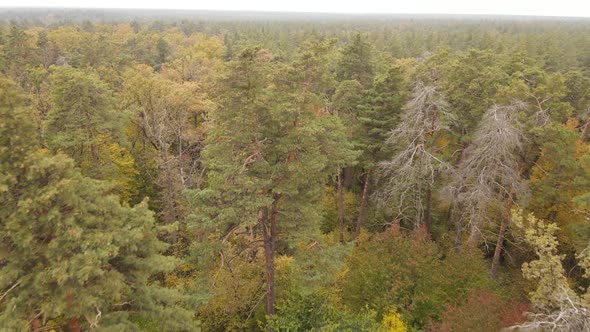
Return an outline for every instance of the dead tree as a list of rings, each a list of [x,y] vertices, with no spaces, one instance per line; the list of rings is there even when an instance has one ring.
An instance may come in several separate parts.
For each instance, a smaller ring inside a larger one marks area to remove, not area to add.
[[[448,124],[453,120],[452,114],[447,111],[448,105],[443,96],[437,92],[436,88],[418,83],[413,90],[413,99],[405,106],[399,126],[391,131],[386,143],[393,146],[396,152],[392,158],[379,164],[378,171],[383,185],[376,195],[379,202],[399,211],[405,211],[409,210],[415,213],[415,226],[424,224],[430,232],[431,193],[436,180],[441,173],[450,170],[451,166],[439,157],[439,152],[434,142],[438,133],[448,128]]]
[[[484,115],[475,133],[473,141],[464,154],[465,158],[459,164],[451,189],[456,196],[456,200],[461,209],[458,213],[456,229],[456,246],[463,227],[468,226],[470,230],[470,240],[476,242],[482,240],[482,228],[494,223],[494,216],[499,216],[500,222],[500,229],[497,236],[491,270],[492,275],[495,276],[502,248],[510,217],[510,209],[517,196],[522,195],[525,190],[525,184],[521,176],[518,160],[522,148],[524,136],[521,128],[516,119],[516,113],[524,108],[524,103],[514,103],[508,106],[493,106]],[[467,221],[469,225],[462,225],[463,220]],[[497,209],[497,213],[491,213],[493,209]]]

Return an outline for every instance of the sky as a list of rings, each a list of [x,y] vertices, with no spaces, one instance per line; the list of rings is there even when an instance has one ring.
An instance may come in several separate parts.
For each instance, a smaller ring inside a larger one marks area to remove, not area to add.
[[[65,7],[88,8],[107,8],[188,9],[223,10],[275,11],[292,12],[356,13],[409,13],[442,14],[531,15],[536,16],[565,16],[590,17],[590,0],[422,0],[334,0],[328,1],[312,0],[169,0],[5,0],[0,0],[0,7]]]

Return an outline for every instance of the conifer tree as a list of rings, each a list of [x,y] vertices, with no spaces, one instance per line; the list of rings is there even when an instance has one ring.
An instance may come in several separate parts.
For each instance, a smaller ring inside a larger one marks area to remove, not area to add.
[[[337,79],[340,81],[351,80],[355,80],[365,87],[368,87],[372,82],[374,74],[374,68],[372,52],[372,45],[367,40],[367,36],[357,32],[353,37],[351,42],[342,50],[337,72]]]
[[[387,158],[388,146],[383,144],[387,138],[390,131],[394,129],[398,123],[403,109],[403,97],[405,93],[403,83],[402,74],[400,68],[396,66],[392,66],[385,75],[377,77],[373,83],[372,87],[364,92],[358,108],[358,113],[357,118],[360,125],[359,128],[360,133],[358,139],[363,152],[359,159],[360,166],[364,168],[365,175],[363,182],[363,188],[360,207],[355,229],[355,239],[359,235],[363,223],[364,215],[370,194],[370,185],[373,180],[372,176],[378,163]]]
[[[450,164],[443,160],[440,152],[441,147],[436,145],[436,140],[444,129],[448,129],[448,124],[453,120],[453,116],[448,110],[448,105],[446,101],[436,88],[418,83],[413,91],[412,98],[406,105],[398,126],[390,132],[386,141],[394,150],[394,154],[390,159],[379,163],[379,171],[381,176],[385,181],[378,195],[383,204],[393,203],[398,217],[406,214],[405,209],[415,212],[414,225],[424,225],[429,233],[431,224],[431,201],[432,189],[440,173],[451,168]]]
[[[0,189],[0,326],[12,330],[59,328],[68,324],[70,332],[98,328],[111,331],[124,331],[136,328],[129,318],[136,313],[160,323],[160,327],[172,330],[192,330],[190,314],[177,305],[183,298],[176,292],[159,287],[150,277],[171,270],[177,262],[160,254],[166,246],[157,239],[153,215],[143,203],[132,208],[121,204],[116,196],[111,193],[111,184],[84,177],[75,166],[73,160],[62,154],[52,156],[45,150],[38,150],[34,137],[34,127],[22,106],[23,99],[9,81],[0,79]]]
[[[47,115],[44,126],[44,135],[49,148],[55,151],[59,150],[67,154],[80,163],[85,156],[89,155],[96,160],[97,156],[97,137],[102,134],[115,133],[120,125],[120,118],[114,110],[114,100],[110,89],[98,76],[90,71],[81,70],[66,66],[54,67],[50,78],[51,84],[50,92],[52,101],[51,109]]]
[[[274,259],[277,249],[275,243],[281,231],[294,224],[301,224],[317,218],[315,210],[324,181],[337,170],[336,165],[348,155],[344,152],[350,148],[338,133],[342,130],[336,118],[324,113],[313,100],[319,100],[308,87],[312,85],[297,79],[298,70],[286,80],[280,73],[290,73],[290,69],[280,66],[266,50],[259,48],[247,48],[231,63],[231,72],[225,83],[227,92],[221,101],[222,108],[212,114],[211,127],[204,152],[205,164],[209,170],[207,177],[209,187],[200,194],[209,197],[208,214],[213,217],[211,226],[223,233],[236,226],[261,235],[265,261],[266,297],[266,312],[270,315],[275,314]]]
[[[503,249],[504,238],[510,221],[510,210],[516,199],[524,194],[525,184],[521,176],[522,171],[519,164],[519,154],[522,148],[524,137],[521,126],[516,120],[519,111],[525,108],[524,104],[516,102],[508,106],[494,106],[487,111],[475,132],[473,142],[465,152],[465,157],[461,162],[456,173],[454,186],[456,191],[458,203],[461,207],[456,227],[456,247],[459,243],[463,217],[468,220],[471,232],[470,239],[476,242],[480,241],[483,227],[490,224],[494,224],[495,218],[490,216],[489,211],[495,208],[500,216],[500,224],[490,273],[495,277],[501,253]]]

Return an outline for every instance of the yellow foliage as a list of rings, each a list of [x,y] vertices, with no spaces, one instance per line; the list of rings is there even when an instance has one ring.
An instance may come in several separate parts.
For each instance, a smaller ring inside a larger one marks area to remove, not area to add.
[[[51,153],[49,149],[45,148],[38,148],[36,152],[40,154],[46,155],[50,155]]]
[[[168,273],[164,276],[164,283],[166,287],[171,288],[188,287],[194,279],[196,275],[195,268],[188,264],[181,264],[176,267],[175,271]]]
[[[281,270],[286,270],[291,268],[294,264],[295,259],[291,256],[281,255],[275,258],[275,268],[280,271]]]
[[[449,148],[450,148],[450,142],[449,138],[443,135],[436,137],[435,141],[434,143],[437,148],[441,150],[443,154],[448,154],[451,152]]]
[[[381,324],[382,326],[380,331],[385,332],[404,332],[408,331],[408,330],[405,324],[402,320],[400,315],[394,310],[390,309],[383,317]]]
[[[576,129],[578,127],[579,123],[579,121],[577,119],[573,118],[568,118],[567,123],[566,121],[565,127],[571,129]]]
[[[66,27],[60,27],[56,29],[49,31],[48,38],[50,43],[58,48],[60,54],[63,55],[69,56],[75,53],[77,49],[81,49],[82,37],[82,33],[73,26]]]
[[[188,81],[197,82],[205,87],[210,87],[219,77],[223,73],[225,66],[223,60],[223,43],[218,37],[209,37],[203,34],[193,34],[185,44],[178,47],[170,63],[164,65],[161,72],[164,77],[177,82]]]
[[[138,187],[135,178],[138,172],[135,166],[135,161],[129,151],[115,142],[113,142],[109,134],[102,134],[97,136],[94,142],[95,148],[95,155],[87,155],[81,163],[81,167],[84,173],[94,170],[98,170],[99,174],[86,174],[102,180],[113,181],[115,185],[115,191],[124,202],[129,202],[133,196],[137,193]]]
[[[578,139],[576,142],[576,148],[575,157],[577,161],[581,161],[582,157],[589,154],[590,152],[590,145],[589,145],[582,139]],[[588,165],[584,165],[586,169]]]

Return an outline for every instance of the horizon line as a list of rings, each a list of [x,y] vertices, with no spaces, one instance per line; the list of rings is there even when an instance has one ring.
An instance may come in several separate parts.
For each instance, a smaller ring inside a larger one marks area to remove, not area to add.
[[[343,16],[349,15],[352,16],[374,16],[378,15],[385,16],[392,16],[396,15],[405,16],[464,16],[487,17],[510,17],[533,18],[553,18],[576,19],[590,19],[590,16],[545,15],[539,14],[533,14],[529,15],[525,14],[481,13],[458,13],[408,12],[338,12],[316,11],[283,10],[241,9],[233,9],[179,8],[150,8],[128,7],[104,7],[50,6],[32,6],[28,7],[18,6],[10,6],[0,5],[0,11],[5,10],[88,10],[127,11],[181,11],[204,12],[214,12],[221,13],[225,12],[236,13],[269,14],[309,14]]]

